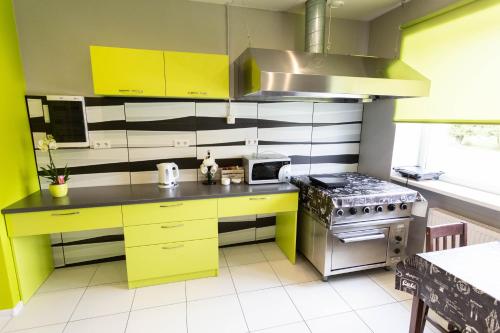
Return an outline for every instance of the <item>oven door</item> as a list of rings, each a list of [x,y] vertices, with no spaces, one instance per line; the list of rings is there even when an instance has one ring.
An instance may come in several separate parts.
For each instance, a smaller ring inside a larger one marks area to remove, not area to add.
[[[383,228],[376,228],[346,232],[334,233],[332,238],[331,269],[335,270],[375,264],[386,263],[387,257],[389,227]]]

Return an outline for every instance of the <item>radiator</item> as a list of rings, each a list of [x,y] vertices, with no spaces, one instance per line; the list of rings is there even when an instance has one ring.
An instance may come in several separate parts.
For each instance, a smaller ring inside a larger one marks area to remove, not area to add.
[[[465,222],[468,223],[467,228],[467,241],[468,245],[477,244],[500,240],[500,229],[498,229],[453,213],[439,208],[430,208],[427,222],[428,226]]]

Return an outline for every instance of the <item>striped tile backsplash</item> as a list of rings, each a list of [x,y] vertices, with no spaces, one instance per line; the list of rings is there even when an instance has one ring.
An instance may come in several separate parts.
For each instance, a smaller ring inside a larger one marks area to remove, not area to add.
[[[173,161],[180,167],[180,181],[194,181],[204,179],[197,169],[209,149],[220,166],[241,165],[241,157],[246,154],[272,152],[288,155],[292,160],[292,171],[294,175],[357,171],[363,104],[295,102],[263,103],[235,102],[230,103],[205,101],[200,102],[137,98],[104,98],[93,97],[85,99],[90,148],[59,149],[53,153],[57,167],[68,165],[71,172],[70,187],[149,183],[157,183],[156,163]],[[70,265],[121,258],[124,252],[121,230],[112,230],[52,235],[54,257],[57,266]],[[220,246],[274,239],[275,217],[271,215],[255,215],[219,220]],[[47,133],[45,129],[46,99],[41,96],[26,96],[32,134],[35,143]],[[48,154],[35,150],[38,169],[48,163]],[[93,149],[95,141],[110,141],[111,149]],[[174,140],[188,140],[188,147],[174,147]],[[236,124],[227,124],[226,118],[230,113],[236,117]],[[258,146],[244,145],[247,139],[258,139]],[[48,182],[41,178],[41,188],[48,188]]]

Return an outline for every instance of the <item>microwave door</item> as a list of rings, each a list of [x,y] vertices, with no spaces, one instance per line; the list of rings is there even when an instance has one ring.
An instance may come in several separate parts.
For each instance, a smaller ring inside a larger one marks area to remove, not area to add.
[[[283,164],[282,162],[267,162],[263,163],[255,163],[252,168],[252,181],[274,181],[278,180],[279,176],[279,172]]]

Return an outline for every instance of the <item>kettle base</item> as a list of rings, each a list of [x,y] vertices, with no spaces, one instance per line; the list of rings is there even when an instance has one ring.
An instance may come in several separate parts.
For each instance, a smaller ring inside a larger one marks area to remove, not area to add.
[[[174,188],[178,186],[177,182],[176,184],[158,184],[158,187],[164,189],[169,189]]]

